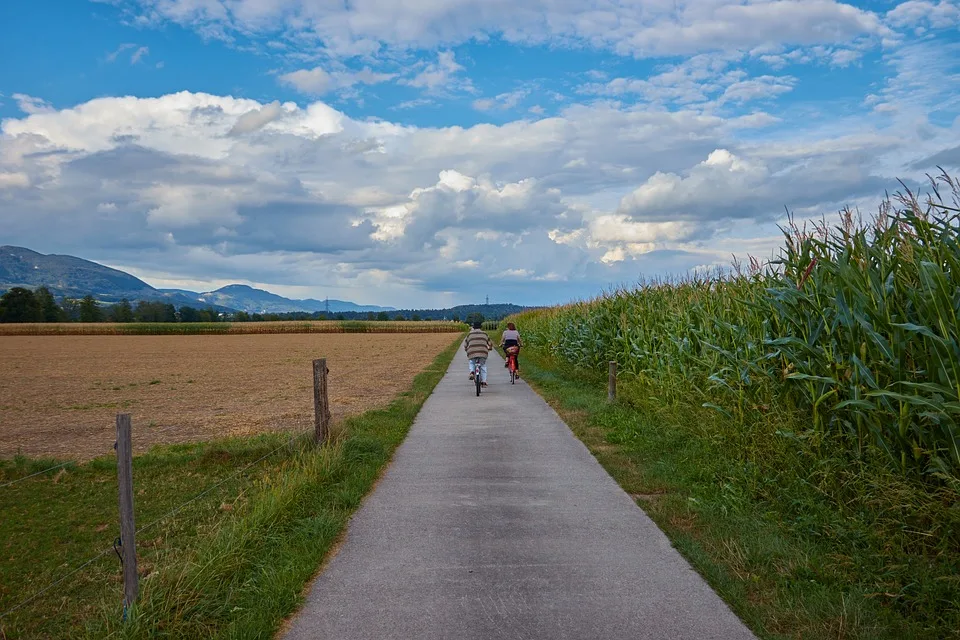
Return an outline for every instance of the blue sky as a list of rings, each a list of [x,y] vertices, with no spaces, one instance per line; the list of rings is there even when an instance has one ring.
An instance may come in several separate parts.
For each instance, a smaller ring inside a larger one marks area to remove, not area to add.
[[[0,240],[46,252],[70,253],[129,270],[156,285],[207,290],[236,281],[289,295],[338,298],[397,306],[435,306],[490,299],[541,304],[591,296],[607,286],[728,264],[732,254],[769,256],[776,249],[785,207],[802,216],[830,215],[845,204],[874,210],[885,189],[919,184],[938,162],[956,175],[960,162],[960,6],[956,0],[921,0],[845,3],[828,0],[591,0],[362,0],[336,5],[316,0],[13,0],[0,4]]]

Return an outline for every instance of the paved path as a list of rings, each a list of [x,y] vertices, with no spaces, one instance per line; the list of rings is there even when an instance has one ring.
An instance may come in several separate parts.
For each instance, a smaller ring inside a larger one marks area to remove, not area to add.
[[[511,387],[501,359],[491,357],[490,386],[477,399],[462,350],[426,404],[382,480],[351,521],[345,543],[313,585],[304,608],[294,619],[285,639],[375,640],[380,639],[618,639],[745,639],[755,637],[670,545],[666,537],[577,440],[553,410],[522,381]]]

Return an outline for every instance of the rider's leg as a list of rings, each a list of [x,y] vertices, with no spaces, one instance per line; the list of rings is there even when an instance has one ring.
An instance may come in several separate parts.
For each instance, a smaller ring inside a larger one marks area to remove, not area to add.
[[[468,359],[469,373],[469,379],[473,381],[474,375],[475,359]]]
[[[481,382],[486,384],[487,380],[487,365],[486,358],[479,358],[481,365]]]

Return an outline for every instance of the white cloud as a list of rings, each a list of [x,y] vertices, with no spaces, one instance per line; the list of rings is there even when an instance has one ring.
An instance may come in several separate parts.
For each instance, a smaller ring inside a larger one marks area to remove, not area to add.
[[[132,54],[130,60],[131,64],[135,64],[141,61],[145,56],[149,54],[149,47],[145,46],[141,46]]]
[[[30,186],[30,180],[28,175],[23,172],[0,172],[0,190],[4,189],[25,188]]]
[[[128,50],[137,46],[136,44],[132,43],[125,43],[120,45],[117,49],[110,53],[106,57],[107,62],[115,62],[119,55]]]
[[[24,94],[15,93],[12,96],[17,103],[20,110],[25,113],[30,114],[34,114],[51,113],[55,111],[51,105],[46,101],[42,99]]]
[[[280,81],[295,88],[302,93],[314,95],[321,95],[329,92],[352,87],[358,84],[372,85],[384,82],[394,78],[397,74],[383,73],[377,73],[368,68],[357,71],[348,71],[344,70],[328,72],[319,66],[309,70],[305,69],[284,74],[279,77]]]
[[[529,94],[528,90],[521,89],[510,92],[501,93],[492,98],[479,99],[474,101],[471,105],[476,109],[482,111],[488,111],[496,109],[501,110],[513,109]]]
[[[320,281],[355,298],[394,304],[472,294],[495,285],[505,298],[546,301],[590,294],[610,282],[631,281],[641,272],[681,271],[727,257],[717,249],[735,228],[747,228],[765,236],[785,206],[814,214],[859,197],[880,195],[893,181],[907,152],[911,162],[957,146],[918,137],[913,124],[894,122],[889,130],[877,130],[859,116],[857,134],[841,136],[827,125],[794,121],[774,138],[738,137],[744,128],[768,125],[776,117],[760,112],[727,118],[693,109],[661,110],[572,105],[556,116],[469,127],[424,128],[353,119],[325,104],[266,103],[224,96],[183,92],[154,98],[102,98],[60,110],[42,109],[0,124],[0,225],[17,243],[124,263],[173,282],[197,277],[317,288]]]
[[[587,0],[578,3],[565,0],[434,0],[430,2],[397,2],[393,0],[359,0],[349,3],[318,3],[311,0],[233,0],[227,4],[212,0],[119,0],[145,24],[168,20],[195,29],[208,36],[226,38],[232,33],[279,34],[316,37],[330,53],[347,56],[375,53],[381,43],[391,48],[432,49],[496,35],[514,43],[535,44],[554,41],[588,45],[640,57],[752,48],[773,42],[800,45],[844,43],[861,36],[884,37],[892,34],[877,14],[834,0],[774,0],[744,3],[734,0],[703,0],[639,2],[628,0]]]
[[[405,84],[430,91],[435,91],[445,88],[453,83],[456,75],[465,68],[457,62],[453,51],[439,51],[437,62],[428,64],[412,79],[405,81]]]
[[[939,0],[939,2],[933,2],[925,0],[909,0],[898,5],[886,14],[887,22],[896,27],[919,27],[923,26],[936,29],[951,28],[960,28],[960,4],[949,0]]]
[[[766,75],[736,82],[726,87],[721,97],[721,102],[731,102],[742,103],[767,98],[771,98],[792,91],[797,79],[786,75],[778,77]]]
[[[254,108],[240,116],[228,133],[228,135],[239,135],[253,132],[261,129],[268,124],[282,117],[283,113],[283,108],[277,100],[260,108]]]
[[[145,46],[139,46],[134,43],[123,43],[115,50],[106,55],[106,61],[111,63],[116,61],[120,55],[128,51],[133,50],[129,58],[130,64],[136,64],[149,54],[149,47]]]

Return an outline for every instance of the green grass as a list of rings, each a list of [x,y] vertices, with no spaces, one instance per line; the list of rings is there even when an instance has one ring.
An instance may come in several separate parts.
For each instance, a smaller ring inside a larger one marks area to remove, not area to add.
[[[617,404],[606,404],[606,375],[574,367],[541,351],[526,347],[522,357],[525,380],[549,401],[610,473],[666,533],[677,547],[760,638],[852,638],[861,639],[960,638],[960,549],[957,544],[960,510],[954,494],[922,488],[880,465],[867,468],[850,465],[842,455],[832,456],[788,435],[803,417],[778,412],[746,435],[729,428],[730,419],[692,399],[682,400],[656,386],[625,378],[620,381]]]
[[[138,530],[204,489],[231,476],[239,469],[281,446],[279,451],[151,529],[137,534],[142,594],[127,623],[122,622],[120,565],[112,550],[83,571],[33,603],[0,621],[0,637],[15,638],[82,637],[96,638],[217,637],[269,638],[301,601],[304,588],[409,429],[422,404],[443,375],[460,342],[459,336],[390,406],[344,421],[332,445],[318,449],[302,438],[284,448],[290,434],[274,434],[208,443],[160,447],[134,459],[135,497]],[[72,465],[0,490],[0,613],[104,549],[109,549],[118,532],[115,459],[107,457],[81,465]],[[20,458],[0,463],[0,485],[45,468],[55,461],[30,461]]]

